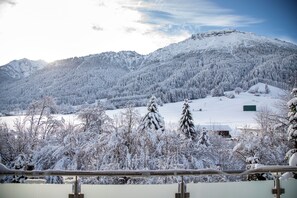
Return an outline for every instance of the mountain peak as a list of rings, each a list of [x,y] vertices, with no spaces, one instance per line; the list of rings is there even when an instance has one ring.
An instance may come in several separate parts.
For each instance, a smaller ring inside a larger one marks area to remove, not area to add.
[[[47,63],[45,61],[41,60],[33,61],[35,60],[30,60],[26,58],[25,58],[18,60],[14,60],[5,65],[1,66],[0,69],[4,73],[9,77],[15,79],[20,79],[24,77],[26,77],[30,75],[36,71],[41,69],[45,67]]]
[[[235,30],[224,30],[216,31],[212,31],[201,33],[193,34],[191,37],[191,39],[196,40],[196,39],[201,40],[208,37],[216,37],[220,36],[227,35],[234,33],[238,33],[245,34],[247,33],[243,32],[233,29]]]

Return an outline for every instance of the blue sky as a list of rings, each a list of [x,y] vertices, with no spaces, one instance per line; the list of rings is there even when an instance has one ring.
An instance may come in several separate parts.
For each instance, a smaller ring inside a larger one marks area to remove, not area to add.
[[[238,29],[245,31],[255,32],[255,33],[272,37],[276,37],[286,39],[292,42],[297,43],[297,22],[296,1],[292,0],[216,0],[217,4],[221,6],[225,6],[233,10],[234,14],[250,16],[264,21],[260,23],[255,24],[245,27],[239,27]]]
[[[297,43],[297,15],[296,6],[294,0],[213,0],[209,1],[191,0],[174,0],[170,1],[161,1],[153,8],[141,11],[150,17],[149,21],[153,23],[163,24],[163,30],[169,34],[177,34],[181,30],[186,30],[192,33],[225,28],[235,29],[252,32],[262,35],[281,38]]]
[[[0,66],[14,59],[28,58],[33,60],[40,59],[50,61],[77,56],[81,56],[108,51],[132,50],[142,54],[146,54],[172,43],[181,41],[191,36],[191,34],[212,30],[233,29],[250,32],[295,43],[297,43],[296,7],[293,0],[164,0],[0,0]]]

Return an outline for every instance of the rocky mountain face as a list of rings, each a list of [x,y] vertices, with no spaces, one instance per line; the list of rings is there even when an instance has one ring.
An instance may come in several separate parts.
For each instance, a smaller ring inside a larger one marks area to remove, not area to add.
[[[60,106],[72,106],[93,103],[98,100],[104,100],[109,108],[121,107],[128,102],[133,102],[137,105],[144,105],[150,96],[154,95],[164,102],[174,102],[186,99],[194,99],[204,97],[215,89],[226,91],[239,87],[245,89],[259,82],[265,83],[287,89],[295,83],[297,74],[297,46],[283,41],[268,38],[249,33],[232,30],[197,34],[181,42],[169,45],[145,56],[129,51],[117,52],[109,52],[82,57],[78,57],[61,60],[48,64],[16,78],[18,73],[11,69],[7,72],[7,66],[0,67],[0,93],[0,110],[12,110],[16,108],[25,108],[33,100],[45,96],[52,96]]]

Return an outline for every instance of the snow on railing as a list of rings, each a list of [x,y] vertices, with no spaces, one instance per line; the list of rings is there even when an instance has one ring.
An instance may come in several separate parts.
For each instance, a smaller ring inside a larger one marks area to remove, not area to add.
[[[157,170],[98,170],[94,171],[76,170],[34,170],[30,171],[22,170],[17,170],[9,169],[4,165],[0,163],[0,175],[12,175],[35,176],[122,176],[137,177],[160,176],[187,176],[192,175],[190,176],[209,175],[234,175],[241,176],[258,173],[276,173],[293,172],[297,172],[297,167],[293,166],[262,166],[258,168],[249,170],[228,170],[222,171],[214,169],[179,169]]]

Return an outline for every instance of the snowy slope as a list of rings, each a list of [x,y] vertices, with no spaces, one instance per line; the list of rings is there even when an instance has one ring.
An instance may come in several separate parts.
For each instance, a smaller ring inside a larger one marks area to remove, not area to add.
[[[257,83],[257,84],[250,87],[248,91],[249,92],[255,92],[255,91],[263,95],[269,96],[269,97],[273,98],[277,98],[277,99],[282,95],[284,94],[284,91],[278,88],[272,86],[268,86],[269,94],[263,94],[266,92],[265,88],[266,84],[262,83]]]
[[[195,100],[189,103],[190,107],[193,117],[195,125],[227,124],[233,129],[245,127],[257,127],[254,119],[256,112],[243,112],[243,105],[256,105],[258,110],[262,107],[267,107],[272,109],[270,110],[277,112],[278,110],[276,105],[279,101],[281,95],[286,92],[276,87],[270,86],[268,88],[272,91],[268,94],[260,94],[260,96],[256,96],[247,92],[240,93],[239,95],[235,94],[235,99],[230,99],[226,97],[211,97],[209,96],[206,98]],[[159,107],[159,113],[163,116],[167,126],[177,126],[182,110],[183,102],[177,102],[175,103],[169,103]],[[146,107],[139,107],[138,110],[140,111],[141,115],[145,115],[147,111]],[[122,110],[115,110],[107,112],[111,116],[118,113]],[[259,90],[266,85],[260,83],[250,88],[260,87]]]

